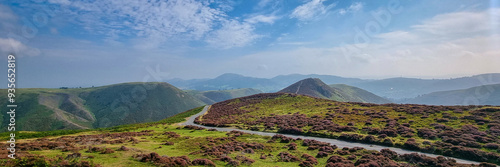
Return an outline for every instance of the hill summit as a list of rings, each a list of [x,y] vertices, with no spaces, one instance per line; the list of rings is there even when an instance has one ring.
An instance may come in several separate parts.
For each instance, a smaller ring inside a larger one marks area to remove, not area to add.
[[[302,80],[295,83],[279,91],[281,93],[292,93],[306,95],[319,98],[330,99],[338,101],[345,101],[344,97],[341,95],[340,91],[336,89],[329,86],[319,79],[317,78],[309,78]]]
[[[347,85],[341,84],[328,85],[324,83],[324,82],[317,78],[308,78],[297,82],[279,91],[281,93],[292,93],[306,95],[319,98],[328,99],[344,102],[359,102],[376,103],[380,104],[385,103],[391,103],[391,101],[378,96],[365,90],[355,87]]]

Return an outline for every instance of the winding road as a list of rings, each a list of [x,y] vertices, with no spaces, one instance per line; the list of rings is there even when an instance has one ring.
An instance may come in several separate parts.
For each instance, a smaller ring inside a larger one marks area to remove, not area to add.
[[[376,145],[365,144],[361,143],[351,142],[333,139],[298,135],[284,134],[280,134],[289,137],[296,138],[309,139],[313,139],[318,141],[327,142],[336,145],[340,148],[345,147],[362,147],[368,150],[375,150],[379,151],[382,149],[390,149],[400,154],[419,153],[427,156],[432,157],[442,156],[442,155],[431,154],[415,151],[407,150],[399,148],[391,147]],[[181,125],[192,125],[209,129],[215,129],[219,131],[230,131],[235,130],[247,133],[265,136],[273,136],[279,133],[266,132],[254,131],[231,128],[212,127],[200,125],[194,123],[195,118],[206,113],[209,107],[208,105],[203,108],[201,112],[192,116],[185,122]],[[459,163],[466,164],[481,164],[478,162],[450,157],[446,157],[454,159]]]

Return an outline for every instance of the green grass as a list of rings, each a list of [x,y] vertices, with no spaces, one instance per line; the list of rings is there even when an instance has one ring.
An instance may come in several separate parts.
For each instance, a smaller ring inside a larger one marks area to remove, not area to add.
[[[243,109],[253,111],[238,116],[239,119],[244,120],[249,120],[254,121],[260,116],[270,116],[270,114],[280,115],[284,115],[298,113],[304,114],[309,117],[316,115],[323,117],[328,113],[328,108],[334,108],[340,106],[347,108],[348,110],[357,109],[378,111],[383,110],[389,111],[387,116],[392,119],[402,116],[408,117],[406,119],[402,119],[397,122],[402,123],[409,123],[412,119],[411,128],[415,130],[418,128],[427,127],[432,123],[437,123],[433,120],[436,118],[442,118],[444,112],[459,118],[470,115],[470,111],[465,111],[462,113],[455,113],[452,111],[443,111],[439,113],[430,114],[428,118],[423,119],[421,114],[410,114],[402,112],[396,112],[390,107],[385,106],[363,107],[355,104],[336,102],[325,100],[317,100],[309,97],[303,96],[292,97],[288,96],[284,96],[273,99],[264,99],[261,103],[240,107]],[[360,111],[361,115],[357,115],[337,113],[335,115],[343,116],[343,118],[334,118],[332,121],[340,125],[346,125],[350,122],[354,122],[356,127],[359,129],[366,126],[362,123],[366,120],[371,119],[373,124],[368,127],[374,127],[381,128],[385,127],[385,122],[381,122],[382,118],[371,118],[365,115],[362,115],[363,111]],[[476,124],[473,120],[456,119],[448,122],[440,123],[455,128],[459,128],[467,124]],[[486,130],[488,125],[476,125],[480,129]],[[360,129],[357,133],[363,133]],[[244,124],[234,124],[242,126]]]
[[[66,129],[87,129],[109,127],[125,124],[159,121],[162,118],[169,117],[192,108],[204,105],[204,103],[192,96],[166,83],[158,82],[147,82],[145,83],[125,83],[92,88],[81,88],[59,89],[37,88],[16,89],[15,105],[17,103],[16,114],[16,131],[46,131]],[[6,127],[10,118],[5,114],[0,114],[0,132],[8,131]],[[7,96],[0,96],[0,106],[7,106]],[[0,112],[6,113],[8,108],[4,107],[0,107]],[[6,91],[6,89],[0,89],[0,91]]]
[[[153,126],[159,124],[171,124],[183,122],[186,118],[196,114],[202,111],[203,107],[199,107],[180,113],[168,118],[155,122],[147,123],[133,124],[123,125],[112,127],[106,128],[90,129],[68,130],[41,131],[19,131],[15,132],[16,134],[16,139],[27,139],[34,138],[49,137],[74,134],[85,132],[117,132],[132,131],[142,129],[144,130],[143,127]],[[2,132],[0,135],[1,136],[0,140],[9,140],[10,138],[9,136],[11,132]]]
[[[123,167],[124,166],[156,166],[150,163],[139,162],[131,157],[136,154],[155,152],[160,155],[177,156],[187,155],[191,160],[199,158],[203,158],[214,159],[214,157],[208,156],[204,156],[200,154],[189,154],[191,153],[200,150],[200,146],[208,144],[207,138],[212,138],[227,137],[226,132],[211,131],[203,130],[197,130],[177,129],[177,126],[158,124],[154,126],[136,129],[137,131],[144,130],[155,130],[155,135],[151,136],[135,137],[142,141],[137,144],[126,143],[122,144],[104,144],[94,145],[94,147],[105,147],[115,150],[123,145],[136,151],[117,151],[111,154],[87,153],[85,149],[79,151],[84,157],[89,156],[95,157],[91,159],[81,159],[84,160],[89,160],[95,164],[99,164],[103,166]],[[233,158],[240,154],[257,161],[250,166],[261,166],[265,167],[278,166],[298,166],[299,162],[277,162],[277,155],[281,152],[289,152],[298,157],[305,153],[315,156],[319,150],[307,150],[307,147],[301,145],[303,141],[294,141],[298,146],[298,150],[288,150],[285,146],[289,143],[279,143],[279,139],[277,143],[267,143],[270,137],[254,135],[247,134],[237,137],[237,141],[248,143],[259,143],[264,144],[265,150],[255,150],[256,152],[252,154],[248,154],[238,151],[233,152],[227,155]],[[58,150],[44,150],[40,151],[29,151],[30,154],[42,155],[48,158],[55,158],[59,156],[65,157],[71,153]],[[181,135],[181,137],[172,139],[159,134],[165,131],[174,132]],[[319,164],[315,166],[325,166],[328,157],[318,159]],[[259,159],[261,154],[270,154],[275,156],[264,160]],[[165,141],[173,141],[175,144],[171,146],[160,145]],[[225,166],[225,162],[213,160],[219,166]],[[373,152],[364,150],[365,153]]]
[[[212,160],[218,166],[224,166],[228,163],[216,160],[217,157],[200,154],[193,154],[194,152],[203,150],[201,146],[213,146],[226,143],[229,141],[219,141],[215,143],[210,142],[211,139],[227,137],[227,132],[212,131],[206,130],[195,130],[185,129],[176,124],[182,122],[187,118],[202,111],[203,107],[199,107],[159,121],[151,123],[124,125],[108,128],[104,128],[92,130],[69,130],[38,132],[23,132],[25,135],[20,136],[17,143],[26,143],[35,142],[31,138],[51,137],[48,139],[56,142],[56,138],[66,135],[88,135],[123,132],[137,132],[149,130],[152,135],[132,137],[139,140],[139,143],[133,143],[129,141],[122,143],[111,144],[71,143],[82,148],[90,146],[110,148],[115,151],[122,146],[132,149],[128,151],[116,151],[110,154],[90,153],[86,152],[87,149],[82,149],[78,151],[84,157],[93,156],[93,158],[80,158],[74,161],[79,161],[83,160],[106,167],[123,167],[132,166],[145,167],[156,166],[155,164],[146,162],[140,162],[132,157],[138,154],[148,154],[152,152],[156,152],[161,156],[181,156],[186,155],[192,160],[200,158],[204,158]],[[308,150],[306,146],[302,146],[302,140],[292,141],[298,145],[297,150],[290,150],[285,146],[290,143],[282,143],[278,140],[272,143],[268,142],[271,137],[248,134],[244,134],[236,138],[236,141],[246,143],[259,143],[265,146],[263,150],[255,149],[253,154],[244,153],[241,151],[234,151],[226,155],[233,159],[240,154],[256,161],[251,166],[273,167],[276,166],[298,166],[300,162],[279,162],[277,156],[281,152],[288,152],[302,160],[302,154],[307,154],[315,156],[319,150]],[[65,157],[71,152],[65,152],[57,149],[55,150],[47,150],[27,151],[31,154],[44,156],[44,160],[60,157]],[[357,155],[353,162],[359,159],[365,154],[370,154],[375,151],[362,150],[352,154]],[[338,153],[334,153],[327,157],[317,159],[319,163],[314,166],[325,166],[328,158],[332,155],[339,155]],[[180,137],[172,138],[162,134],[166,132],[174,132],[180,135]],[[174,142],[174,145],[160,145],[167,141]],[[271,154],[265,160],[259,158],[262,154],[266,155]],[[116,138],[101,138],[104,140],[116,140]],[[9,160],[0,160],[0,164]],[[350,155],[341,155],[345,158]],[[285,97],[281,100],[288,100]],[[240,166],[249,166],[243,164]]]
[[[466,116],[471,116],[472,110],[489,107],[481,107],[466,111],[458,112],[447,110],[434,113],[428,114],[428,118],[420,118],[425,114],[411,114],[404,112],[395,111],[392,106],[385,105],[367,106],[363,106],[357,103],[350,103],[330,101],[331,100],[316,99],[305,96],[297,96],[295,97],[285,95],[277,98],[267,99],[262,99],[259,103],[253,104],[248,104],[239,108],[248,112],[237,115],[232,115],[237,122],[228,126],[246,129],[250,129],[253,127],[258,127],[260,131],[264,131],[264,124],[250,125],[244,123],[255,121],[263,117],[270,117],[271,114],[278,115],[285,115],[299,113],[304,114],[308,117],[315,116],[319,116],[319,118],[326,118],[327,114],[335,114],[331,121],[336,124],[347,127],[348,123],[353,123],[357,130],[353,132],[334,132],[325,130],[317,131],[310,131],[311,126],[306,126],[302,128],[305,135],[311,135],[332,138],[337,138],[343,134],[359,134],[365,136],[369,135],[366,131],[361,128],[366,127],[384,129],[386,126],[385,118],[372,118],[368,115],[364,115],[365,112],[380,112],[383,110],[387,111],[386,116],[390,119],[395,119],[401,125],[405,123],[410,124],[410,129],[413,129],[415,133],[412,137],[404,137],[400,134],[395,137],[386,137],[391,139],[396,147],[402,147],[408,138],[414,138],[421,146],[424,141],[433,143],[442,140],[438,138],[433,140],[419,137],[417,133],[419,128],[424,128],[435,129],[430,124],[437,123],[436,119],[444,118],[445,113],[451,117],[456,117],[455,119],[451,119],[447,122],[439,122],[439,123],[459,130],[463,125],[473,125],[481,131],[486,133],[488,129],[488,124],[478,124],[476,121],[468,119],[460,119]],[[328,110],[337,107],[343,110],[351,111],[358,110],[359,114],[337,112]],[[498,154],[498,150],[489,150],[484,148],[481,150],[492,153]],[[228,103],[228,105],[233,105],[240,102],[240,99]],[[487,120],[492,122],[491,115],[483,117]],[[365,125],[365,120],[371,120],[372,125]],[[274,130],[265,130],[271,132],[278,132],[277,124]],[[225,119],[230,116],[224,116],[220,119]],[[372,134],[376,139],[379,135]],[[398,119],[401,117],[406,117],[406,119]],[[495,137],[500,140],[500,135]],[[480,143],[482,146],[486,143]],[[498,143],[498,140],[494,142]]]

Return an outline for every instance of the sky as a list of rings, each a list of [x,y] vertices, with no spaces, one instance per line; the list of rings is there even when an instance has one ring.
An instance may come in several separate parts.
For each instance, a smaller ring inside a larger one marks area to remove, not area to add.
[[[389,0],[383,1],[337,0],[151,0],[147,1],[125,0],[58,0],[4,1],[0,2],[0,54],[4,55],[0,62],[7,69],[7,54],[14,54],[17,58],[16,82],[19,88],[96,86],[126,82],[163,81],[174,78],[190,79],[197,78],[212,78],[225,73],[235,73],[247,76],[267,78],[289,74],[322,74],[371,79],[396,77],[437,78],[461,77],[485,73],[500,73],[500,0],[473,1],[469,0]]]

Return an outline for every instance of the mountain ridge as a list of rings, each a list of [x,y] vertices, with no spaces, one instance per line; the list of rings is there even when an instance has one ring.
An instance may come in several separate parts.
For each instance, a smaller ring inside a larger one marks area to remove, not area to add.
[[[474,87],[466,89],[453,90],[445,91],[440,91],[427,94],[419,96],[415,98],[408,100],[406,103],[422,104],[447,105],[500,105],[500,84],[494,84],[490,85],[486,85]]]
[[[157,82],[149,82],[145,83],[137,82],[131,83],[123,83],[90,88],[54,89],[36,88],[16,89],[18,109],[16,115],[19,119],[15,121],[18,123],[17,130],[44,131],[48,130],[69,129],[88,129],[113,126],[125,124],[138,123],[156,121],[173,115],[205,104],[196,98],[167,83]],[[2,124],[0,127],[4,127],[9,120],[6,116],[1,115],[0,120]],[[7,100],[6,97],[0,97],[1,105],[6,105]],[[0,111],[4,112],[5,108],[1,108]]]
[[[373,80],[354,78],[347,78],[338,76],[310,74],[309,75],[299,74],[280,75],[272,78],[265,78],[249,77],[237,74],[228,74],[224,74],[218,77],[210,79],[200,79],[184,80],[180,79],[166,80],[177,87],[185,89],[199,90],[203,91],[210,90],[222,90],[244,88],[255,88],[267,93],[278,91],[300,80],[307,78],[318,78],[328,84],[344,84],[354,86],[370,92],[378,96],[386,98],[396,102],[403,102],[407,99],[413,98],[419,95],[427,94],[432,92],[439,91],[452,90],[470,88],[476,86],[491,84],[500,84],[500,73],[489,73],[457,78],[445,79],[429,79],[407,78],[401,77]],[[230,85],[225,81],[230,80]]]
[[[190,90],[186,91],[187,93],[192,95],[207,104],[214,104],[214,103],[236,98],[252,95],[260,93],[264,93],[263,92],[257,89],[249,88],[243,88],[239,89],[223,90],[218,90],[202,91]]]
[[[308,79],[301,80],[277,92],[280,93],[291,93],[311,96],[314,97],[333,100],[343,102],[354,102],[377,103],[391,103],[391,101],[378,96],[365,90],[355,87],[343,84],[338,84],[328,85],[318,78],[306,78]]]

